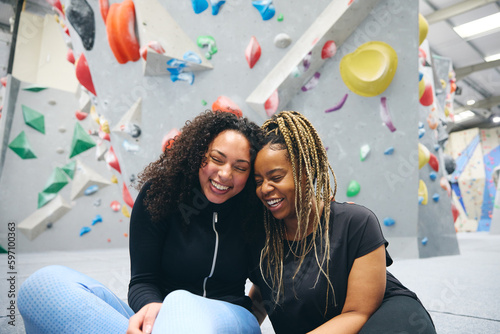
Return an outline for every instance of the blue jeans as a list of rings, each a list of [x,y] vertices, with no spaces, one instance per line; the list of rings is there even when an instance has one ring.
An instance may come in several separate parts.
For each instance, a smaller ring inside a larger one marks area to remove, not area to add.
[[[100,283],[89,277],[69,268],[61,266],[49,266],[39,270],[29,277],[20,287],[18,299],[18,308],[23,318],[27,334],[61,333],[80,334],[125,333],[128,326],[128,320],[134,313],[131,308]],[[153,334],[175,333],[220,334],[257,334],[261,333],[259,325],[252,313],[240,306],[225,302],[201,297],[182,290],[172,292],[166,297],[153,327]]]

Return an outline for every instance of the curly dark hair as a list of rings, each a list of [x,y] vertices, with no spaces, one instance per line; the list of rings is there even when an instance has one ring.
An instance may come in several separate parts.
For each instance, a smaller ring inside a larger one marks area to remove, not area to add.
[[[257,202],[255,194],[255,182],[253,176],[253,163],[257,153],[261,149],[262,133],[260,127],[244,117],[238,117],[233,113],[207,110],[191,120],[186,122],[179,135],[167,145],[164,152],[160,155],[159,159],[149,164],[138,176],[139,181],[136,187],[139,189],[143,187],[145,183],[150,183],[144,202],[153,221],[157,222],[162,220],[170,213],[177,211],[181,203],[190,205],[195,195],[195,191],[200,191],[199,170],[206,162],[206,156],[210,143],[222,132],[226,130],[234,130],[245,136],[250,144],[250,152],[252,167],[251,173],[245,187],[241,192],[245,203],[245,211]]]

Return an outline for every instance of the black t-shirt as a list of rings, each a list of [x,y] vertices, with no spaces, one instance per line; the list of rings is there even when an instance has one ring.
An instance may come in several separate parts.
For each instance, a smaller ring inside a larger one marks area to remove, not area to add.
[[[329,277],[334,289],[334,295],[330,289],[328,296],[328,308],[325,316],[328,282],[322,273],[318,278],[318,266],[313,250],[306,255],[299,273],[292,279],[298,264],[298,260],[290,250],[290,246],[295,249],[296,243],[284,243],[284,294],[279,304],[275,305],[270,284],[271,280],[266,278],[268,284],[264,281],[258,266],[261,246],[257,248],[252,255],[253,269],[250,274],[251,280],[260,287],[265,306],[275,331],[278,334],[284,333],[288,334],[309,332],[341,313],[346,298],[348,277],[355,259],[363,256],[388,243],[383,236],[379,223],[374,213],[362,206],[354,204],[331,202],[330,231],[330,272]],[[418,300],[417,296],[406,288],[391,274],[387,271],[387,281],[384,299],[397,295],[406,295]],[[386,266],[392,265],[392,260],[386,250]],[[310,242],[312,237],[310,236],[303,242]]]

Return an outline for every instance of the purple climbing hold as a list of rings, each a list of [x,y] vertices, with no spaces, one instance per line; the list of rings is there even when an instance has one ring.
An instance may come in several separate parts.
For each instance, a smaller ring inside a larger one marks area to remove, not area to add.
[[[342,108],[346,101],[348,96],[348,94],[345,94],[344,96],[338,104],[333,107],[329,109],[325,110],[325,113],[327,113],[331,112],[336,111]]]
[[[381,118],[383,122],[389,129],[392,132],[396,131],[396,129],[393,124],[392,120],[387,104],[387,98],[385,97],[381,97],[380,114]]]
[[[317,86],[319,82],[320,74],[319,72],[316,72],[314,75],[301,89],[305,92],[309,90],[313,89]]]

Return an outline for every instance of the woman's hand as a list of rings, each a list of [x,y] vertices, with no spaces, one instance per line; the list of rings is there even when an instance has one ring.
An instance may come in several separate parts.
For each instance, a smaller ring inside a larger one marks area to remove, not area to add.
[[[151,334],[154,323],[162,305],[162,303],[151,303],[144,306],[134,315],[130,318],[129,322],[129,326],[127,330],[127,334]]]

